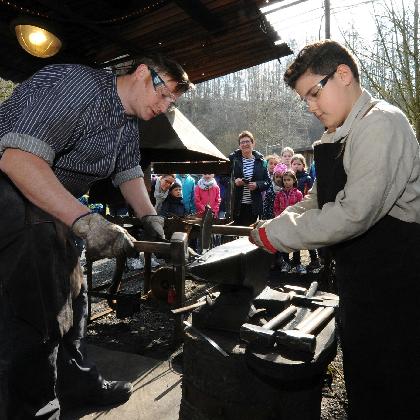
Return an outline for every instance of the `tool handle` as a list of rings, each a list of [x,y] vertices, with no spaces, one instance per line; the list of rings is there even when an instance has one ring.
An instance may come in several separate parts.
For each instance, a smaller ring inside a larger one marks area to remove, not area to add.
[[[328,320],[329,321],[334,315],[335,309],[332,307],[325,307],[327,308],[323,308],[321,312],[315,317],[310,321],[305,324],[301,330],[300,328],[300,332],[307,334],[311,334],[315,331]]]
[[[318,307],[305,318],[297,325],[296,325],[295,329],[300,330],[302,330],[306,324],[316,317],[324,308],[322,307]]]
[[[273,330],[280,325],[286,320],[295,314],[297,310],[297,307],[290,305],[290,306],[281,312],[265,324],[263,326],[264,329]]]

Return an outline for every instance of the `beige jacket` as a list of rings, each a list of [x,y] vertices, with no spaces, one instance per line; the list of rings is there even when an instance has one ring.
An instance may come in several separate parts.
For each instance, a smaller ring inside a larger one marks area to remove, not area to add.
[[[343,125],[334,133],[323,135],[321,141],[330,143],[338,141],[348,135],[343,161],[347,179],[345,187],[337,195],[335,201],[327,203],[319,210],[317,200],[316,183],[303,201],[286,209],[280,216],[265,223],[266,232],[269,240],[276,249],[288,252],[301,249],[312,249],[335,244],[361,235],[379,220],[388,214],[403,221],[420,223],[420,155],[419,146],[412,128],[402,111],[382,100],[369,110],[374,100],[367,91],[363,91]]]

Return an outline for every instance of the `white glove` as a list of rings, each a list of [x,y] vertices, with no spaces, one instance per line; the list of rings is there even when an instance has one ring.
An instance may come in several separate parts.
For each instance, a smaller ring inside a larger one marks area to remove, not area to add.
[[[86,244],[86,254],[87,258],[94,260],[102,258],[109,258],[123,256],[136,256],[136,251],[133,244],[134,238],[123,228],[108,221],[97,213],[89,213],[76,219],[73,223],[72,230],[75,235],[85,240]]]

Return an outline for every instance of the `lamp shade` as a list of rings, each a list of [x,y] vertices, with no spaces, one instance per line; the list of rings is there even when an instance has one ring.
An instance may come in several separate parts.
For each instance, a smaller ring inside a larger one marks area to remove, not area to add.
[[[22,48],[30,54],[37,57],[46,58],[53,56],[58,53],[62,46],[61,40],[54,34],[41,27],[29,24],[16,24],[15,31],[18,41]]]

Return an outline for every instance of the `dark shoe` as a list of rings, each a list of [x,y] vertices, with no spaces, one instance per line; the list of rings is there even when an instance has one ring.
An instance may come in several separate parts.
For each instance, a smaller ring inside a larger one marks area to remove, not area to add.
[[[130,397],[132,393],[133,389],[131,382],[121,381],[111,381],[103,380],[100,388],[90,393],[87,397],[87,402],[98,405],[112,405],[126,402]]]

